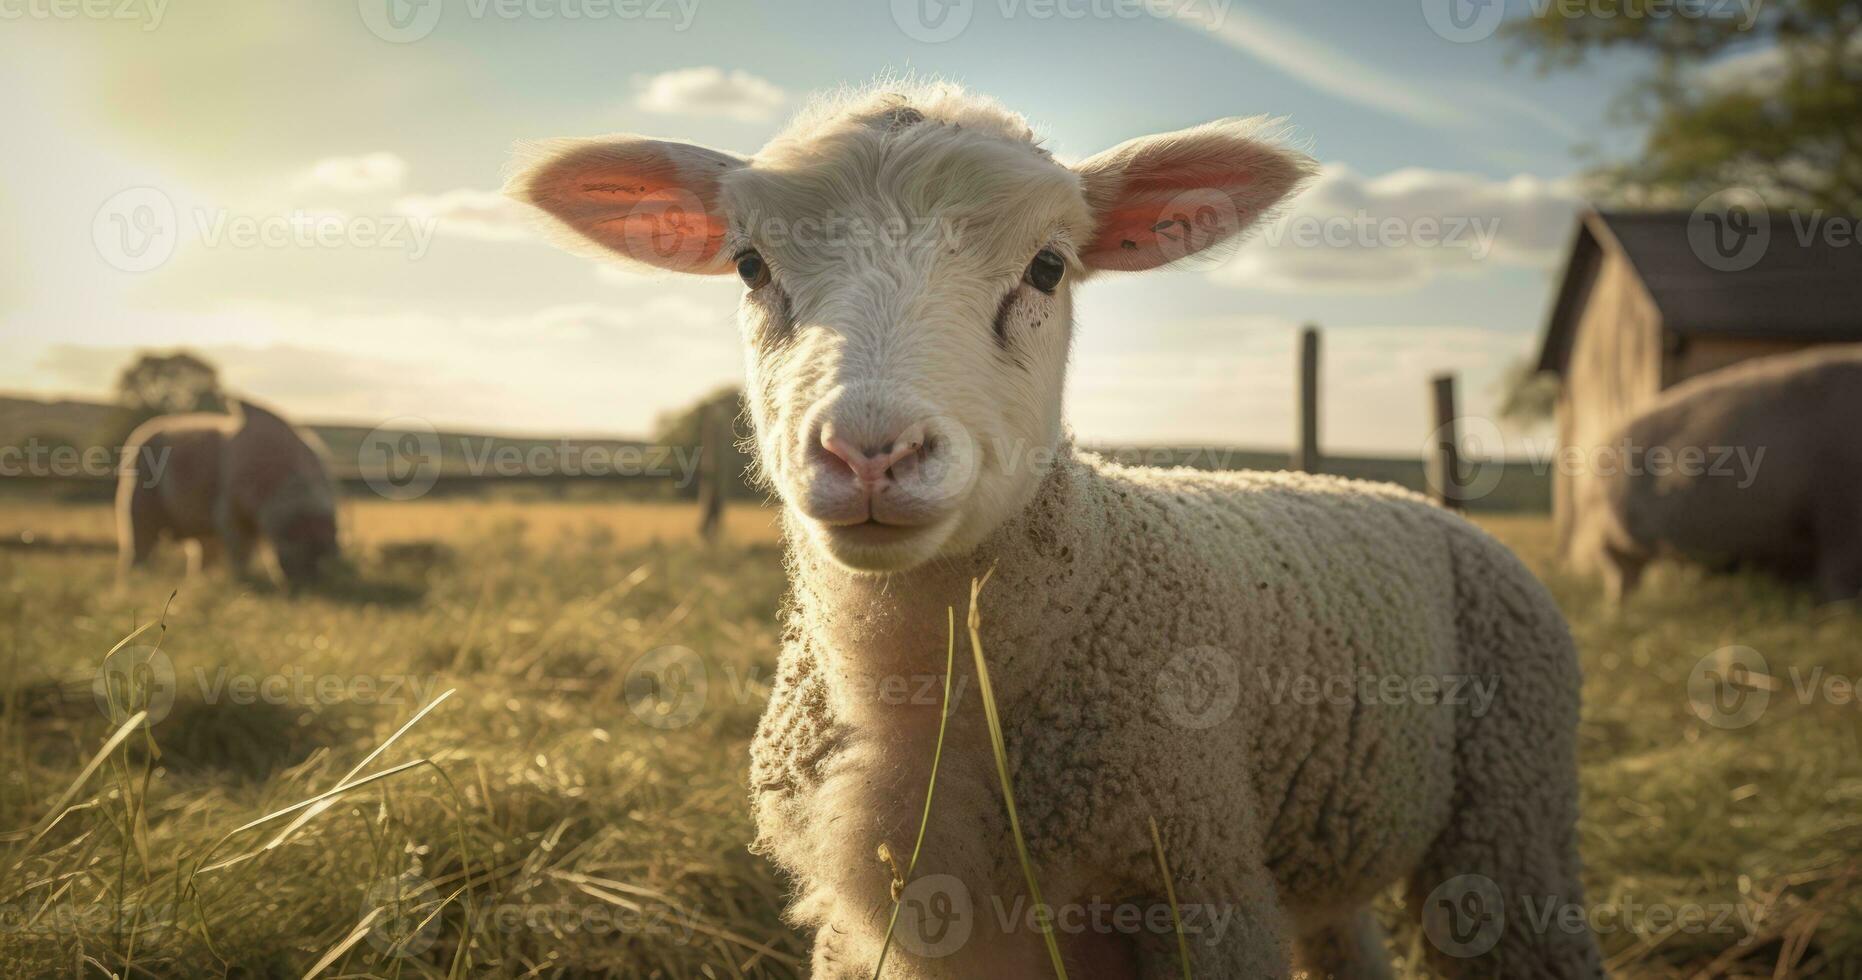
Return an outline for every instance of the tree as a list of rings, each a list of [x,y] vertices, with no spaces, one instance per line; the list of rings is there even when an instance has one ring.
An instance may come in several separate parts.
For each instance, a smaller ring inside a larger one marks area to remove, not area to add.
[[[1862,0],[1774,0],[1761,4],[1689,4],[1666,0],[1551,0],[1533,5],[1533,14],[1508,24],[1508,30],[1543,70],[1577,68],[1594,52],[1610,49],[1638,50],[1654,56],[1653,67],[1642,83],[1619,99],[1618,111],[1630,121],[1646,125],[1644,144],[1638,159],[1607,164],[1598,175],[1624,203],[1653,206],[1690,206],[1718,190],[1741,185],[1757,192],[1773,207],[1821,208],[1848,214],[1862,213]]]
[[[759,498],[762,493],[754,488],[751,475],[754,461],[747,451],[748,433],[738,428],[747,417],[741,391],[734,385],[713,391],[688,408],[662,414],[655,425],[654,440],[658,445],[708,453],[715,449],[721,451],[706,461],[705,477],[709,477],[712,461],[721,459],[727,477],[726,498]],[[683,487],[681,492],[697,495],[700,487]],[[724,447],[714,445],[720,436],[729,441]]]
[[[171,354],[144,353],[120,374],[116,384],[116,395],[119,405],[136,417],[146,418],[158,415],[203,411],[224,411],[225,399],[220,389],[217,369],[200,357],[185,351],[177,351]]]
[[[1535,427],[1552,419],[1556,403],[1559,381],[1555,374],[1538,372],[1535,361],[1523,359],[1511,364],[1496,386],[1502,400],[1497,412],[1501,418],[1527,428]]]

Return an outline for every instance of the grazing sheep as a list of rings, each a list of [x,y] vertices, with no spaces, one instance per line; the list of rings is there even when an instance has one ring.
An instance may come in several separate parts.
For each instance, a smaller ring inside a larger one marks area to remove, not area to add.
[[[1622,427],[1593,459],[1585,460],[1573,527],[1574,561],[1602,573],[1608,593],[1619,602],[1633,591],[1649,561],[1666,554],[1718,567],[1745,564],[1813,582],[1824,601],[1853,600],[1862,592],[1862,496],[1855,488],[1862,471],[1862,445],[1849,426],[1862,417],[1862,345],[1843,345],[1751,360],[1677,384]]]
[[[315,578],[322,563],[338,554],[334,491],[323,461],[324,450],[315,436],[295,429],[278,415],[250,402],[232,402],[228,414],[201,413],[158,417],[138,427],[127,442],[117,495],[120,565],[124,572],[147,561],[162,535],[192,542],[194,568],[210,563],[224,550],[235,572],[245,574],[255,545],[262,538],[270,544],[287,583],[299,587]]]
[[[1386,977],[1390,966],[1367,902],[1391,883],[1406,882],[1445,975],[1577,978],[1601,976],[1597,946],[1580,918],[1574,744],[1579,682],[1572,641],[1549,596],[1509,552],[1472,526],[1396,488],[1317,477],[1127,469],[1073,448],[1060,419],[1074,283],[1102,270],[1146,270],[1233,240],[1313,171],[1310,160],[1275,143],[1262,120],[1229,120],[1127,143],[1070,167],[1053,160],[1018,116],[949,85],[860,91],[816,104],[753,158],[631,136],[545,143],[528,149],[507,191],[547,213],[584,248],[675,271],[740,275],[750,405],[763,472],[783,498],[792,588],[783,653],[750,762],[758,845],[796,880],[792,919],[815,930],[814,977],[870,976],[921,815],[942,700],[947,608],[965,608],[970,580],[994,568],[980,611],[1023,827],[1072,977],[1177,977],[1178,954],[1146,820],[1159,821],[1196,976],[1286,977],[1292,964],[1337,977]],[[960,673],[923,855],[903,891],[890,977],[1039,977],[1051,974],[1010,836],[970,672]]]

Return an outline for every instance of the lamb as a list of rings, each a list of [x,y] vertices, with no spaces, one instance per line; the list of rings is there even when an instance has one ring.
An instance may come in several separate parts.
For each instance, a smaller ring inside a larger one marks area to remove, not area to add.
[[[1862,345],[1836,345],[1748,361],[1678,384],[1625,424],[1588,465],[1591,470],[1580,484],[1572,557],[1575,565],[1601,571],[1608,595],[1620,602],[1635,590],[1649,561],[1663,555],[1692,559],[1716,568],[1742,563],[1812,582],[1823,601],[1855,600],[1862,594],[1862,499],[1855,491],[1855,479],[1862,474],[1862,446],[1846,425],[1862,415]]]
[[[1123,468],[1073,446],[1060,417],[1074,285],[1102,272],[1147,270],[1233,242],[1314,170],[1261,119],[1229,120],[1129,142],[1069,167],[1052,158],[1018,115],[949,84],[885,85],[819,100],[754,157],[626,135],[524,146],[506,192],[538,208],[571,248],[683,273],[738,273],[750,410],[763,474],[781,497],[791,588],[778,673],[752,749],[750,780],[759,849],[794,879],[793,921],[814,930],[813,977],[868,977],[880,955],[896,893],[901,923],[885,969],[890,977],[1051,977],[1040,923],[1050,923],[1072,977],[1155,979],[1180,975],[1175,930],[1147,824],[1160,825],[1192,968],[1198,977],[1389,976],[1390,961],[1368,901],[1402,881],[1445,976],[1601,977],[1599,950],[1580,913],[1575,744],[1579,681],[1573,642],[1549,595],[1507,550],[1469,524],[1396,487],[1309,476]],[[1047,911],[1029,908],[969,671],[959,672],[923,855],[906,882],[941,715],[948,610],[965,608],[972,581],[994,570],[979,607],[1019,808]]]
[[[325,453],[315,436],[295,429],[277,414],[249,401],[232,401],[227,414],[197,413],[157,417],[136,428],[127,442],[119,478],[116,506],[121,572],[146,564],[163,535],[190,542],[194,570],[213,562],[224,551],[236,574],[246,574],[256,544],[262,538],[270,544],[286,582],[295,587],[310,583],[339,551],[334,490],[323,461]]]

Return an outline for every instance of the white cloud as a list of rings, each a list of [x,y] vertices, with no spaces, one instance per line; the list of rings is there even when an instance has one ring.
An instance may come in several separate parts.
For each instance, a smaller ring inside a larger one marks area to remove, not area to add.
[[[746,122],[768,121],[788,100],[783,90],[769,81],[740,70],[725,71],[717,67],[705,66],[674,70],[651,76],[636,76],[634,106],[656,114],[722,116]]]
[[[294,179],[292,189],[298,191],[330,190],[344,193],[359,194],[392,191],[400,187],[408,169],[405,161],[393,153],[377,152],[358,156],[326,158],[317,162]]]
[[[1316,89],[1354,103],[1427,125],[1465,127],[1489,122],[1495,115],[1522,116],[1574,140],[1585,135],[1560,113],[1532,99],[1519,97],[1499,87],[1463,87],[1450,97],[1426,90],[1408,79],[1373,67],[1362,54],[1342,51],[1233,4],[1212,15],[1199,13],[1196,5],[1174,5],[1163,19],[1186,29],[1203,31],[1223,44],[1274,67]]]
[[[217,365],[227,387],[267,401],[294,417],[310,420],[348,419],[367,422],[406,414],[467,428],[548,432],[645,433],[659,413],[682,406],[741,374],[741,351],[727,312],[670,290],[612,302],[564,303],[527,310],[455,316],[409,310],[361,313],[322,312],[284,304],[240,304],[189,319],[247,325],[246,339],[228,339],[215,330],[187,340],[171,324],[159,330],[171,346],[185,346]],[[119,369],[147,344],[115,342],[61,343],[30,346],[21,353],[30,372],[26,390],[102,397]]]
[[[1318,89],[1347,100],[1428,124],[1458,123],[1468,119],[1466,112],[1445,100],[1428,95],[1405,82],[1374,69],[1363,62],[1237,7],[1230,7],[1219,17],[1198,16],[1189,5],[1172,10],[1167,20],[1182,27],[1203,30],[1227,46],[1253,56]]]
[[[532,221],[522,206],[497,192],[465,188],[460,188],[433,195],[411,195],[400,199],[395,206],[395,212],[417,219],[435,222],[437,231],[443,234],[489,241],[514,241],[531,237]]]
[[[1583,203],[1573,182],[1520,175],[1498,181],[1475,174],[1409,168],[1370,179],[1342,165],[1331,164],[1282,214],[1254,232],[1235,258],[1210,274],[1216,282],[1282,291],[1375,290],[1415,287],[1443,273],[1473,273],[1495,265],[1542,268],[1554,264],[1571,236],[1574,217]]]

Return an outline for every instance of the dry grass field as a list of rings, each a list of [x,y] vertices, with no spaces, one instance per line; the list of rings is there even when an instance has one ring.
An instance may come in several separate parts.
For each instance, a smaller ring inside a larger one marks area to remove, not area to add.
[[[783,883],[747,850],[746,747],[768,689],[782,576],[770,513],[750,507],[732,512],[725,542],[697,543],[690,509],[676,505],[432,503],[350,505],[354,574],[324,593],[297,598],[215,576],[184,582],[179,555],[116,590],[105,508],[9,505],[0,515],[0,862],[0,974],[102,976],[520,976],[799,977],[806,941],[779,922]],[[1545,576],[1573,621],[1587,667],[1582,746],[1589,919],[1620,977],[1862,976],[1862,620],[1761,579],[1662,569],[1624,612],[1604,609],[1592,584],[1551,571],[1549,526],[1540,517],[1484,520]],[[671,647],[693,651],[698,666],[670,715],[629,673],[645,654]],[[1706,689],[1728,647],[1750,647],[1743,689]],[[1412,954],[1421,936],[1399,927],[1398,946]],[[122,726],[144,707],[148,724]]]

